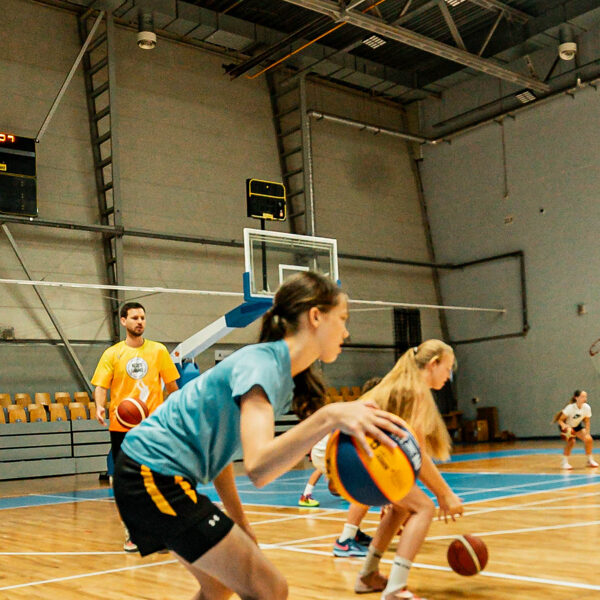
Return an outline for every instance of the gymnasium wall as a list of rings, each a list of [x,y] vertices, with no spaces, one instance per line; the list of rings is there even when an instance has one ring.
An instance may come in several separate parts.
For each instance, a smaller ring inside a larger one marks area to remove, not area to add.
[[[553,414],[565,405],[576,388],[587,389],[593,411],[598,411],[600,380],[588,355],[589,345],[600,336],[600,301],[596,292],[600,255],[595,243],[600,215],[600,205],[598,201],[600,148],[597,142],[597,126],[600,119],[600,93],[588,86],[570,95],[565,94],[504,119],[503,125],[494,122],[453,138],[450,143],[424,147],[423,176],[436,250],[443,260],[454,263],[521,249],[525,254],[530,332],[524,337],[457,346],[459,369],[457,380],[459,409],[472,419],[477,406],[498,406],[501,429],[509,429],[519,436],[553,436],[557,430],[550,423]],[[507,306],[507,316],[477,325],[478,335],[493,335],[518,330],[519,316],[518,276],[510,262],[442,277],[444,303],[469,302],[475,305]],[[434,123],[469,110],[477,99],[490,101],[511,91],[509,86],[478,77],[444,93],[441,101],[425,102],[422,110],[423,126],[434,132]],[[462,314],[450,320],[451,338],[459,339],[472,332],[473,315]],[[543,74],[551,57],[546,52],[532,55],[533,62]],[[597,28],[580,40],[580,48],[599,41]],[[600,433],[597,417],[592,419],[592,433]],[[578,315],[577,304],[585,304],[586,314]],[[472,404],[473,397],[480,398],[480,405]],[[502,127],[504,131],[505,151],[502,146]]]
[[[280,180],[279,166],[266,79],[230,79],[222,72],[223,56],[162,39],[151,53],[138,50],[134,31],[117,27],[117,73],[123,219],[126,228],[242,240],[242,227],[260,227],[259,222],[245,217],[245,180],[249,177]],[[340,252],[429,261],[408,150],[401,140],[372,135],[330,123],[312,121],[317,235],[337,237]],[[75,15],[25,0],[4,0],[0,28],[0,129],[34,138],[80,47]],[[39,218],[99,224],[82,72],[78,70],[37,150]],[[241,291],[243,252],[239,249],[126,237],[124,241],[125,285]],[[104,283],[101,239],[94,234],[9,224],[34,279]],[[0,372],[1,391],[48,391],[81,389],[59,346],[0,343],[0,363],[11,365]],[[340,274],[344,286],[354,298],[435,303],[431,273],[427,270],[348,260],[340,260]],[[91,377],[96,360],[110,339],[105,292],[44,288],[44,293],[70,339],[90,341],[75,348]],[[237,305],[236,299],[173,295],[130,295],[143,301],[148,311],[147,337],[169,343],[183,340]],[[30,287],[1,285],[0,290],[0,327],[13,327],[18,340],[53,339],[59,337]],[[324,84],[308,83],[309,107],[400,129],[403,120],[398,109]],[[383,374],[393,363],[393,352],[348,351],[328,373],[333,384],[359,384],[373,374]],[[350,325],[353,343],[392,344],[393,324],[391,310],[353,313]],[[0,235],[0,278],[24,279],[24,274],[4,236]],[[255,340],[257,325],[232,333],[222,342],[230,347]],[[437,312],[422,311],[424,335],[440,336]],[[214,362],[211,350],[197,360],[203,369]],[[287,230],[287,223],[267,227]]]

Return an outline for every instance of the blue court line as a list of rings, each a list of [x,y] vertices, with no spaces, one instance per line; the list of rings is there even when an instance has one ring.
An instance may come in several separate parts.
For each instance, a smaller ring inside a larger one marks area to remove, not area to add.
[[[486,472],[478,473],[445,472],[443,476],[453,490],[468,504],[483,501],[600,483],[600,474],[591,469],[586,472],[566,472],[531,474],[517,474]],[[247,476],[236,476],[236,482],[242,503],[278,507],[298,507],[298,500],[312,470],[292,470],[263,488],[258,489],[253,486]],[[53,494],[39,494],[14,497],[0,498],[0,510],[48,505],[55,505],[81,501],[112,499],[112,488],[102,488],[76,491],[68,490]],[[507,458],[538,454],[559,454],[563,451],[559,448],[479,452],[455,455],[450,462],[456,463],[487,458]],[[330,494],[323,476],[315,488],[313,496],[319,500],[321,508],[344,510],[349,506],[346,501]],[[207,495],[213,502],[219,499],[212,484],[197,486],[198,492]],[[429,496],[433,497],[431,493],[421,486]]]
[[[508,457],[517,457],[529,455],[552,454],[562,454],[563,450],[562,448],[549,448],[545,449],[529,449],[477,452],[453,455],[448,462],[453,463],[464,462],[474,460],[490,459]],[[583,454],[584,450],[580,448],[573,449],[572,454]]]

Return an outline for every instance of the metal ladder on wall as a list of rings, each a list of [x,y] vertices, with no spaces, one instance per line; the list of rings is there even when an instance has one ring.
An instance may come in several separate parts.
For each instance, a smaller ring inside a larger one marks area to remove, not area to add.
[[[119,148],[117,136],[116,83],[114,48],[114,24],[112,15],[107,13],[82,58],[92,147],[99,214],[101,224],[117,229],[122,228],[121,201],[119,167]],[[103,234],[104,259],[108,285],[120,285],[123,281],[123,240],[120,234],[112,232]],[[110,301],[111,332],[114,341],[120,340],[120,327],[119,310],[122,299],[122,292],[110,289]],[[83,45],[89,34],[92,12],[90,9],[78,18],[79,35]]]
[[[282,179],[285,186],[288,206],[288,219],[291,233],[306,235],[315,235],[313,200],[313,181],[310,127],[307,113],[306,82],[304,77],[291,78],[282,70],[266,72],[277,143]]]

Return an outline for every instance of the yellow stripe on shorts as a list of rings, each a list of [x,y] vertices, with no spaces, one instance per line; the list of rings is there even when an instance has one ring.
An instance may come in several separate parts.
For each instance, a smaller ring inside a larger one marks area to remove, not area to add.
[[[174,478],[175,482],[179,484],[188,497],[197,505],[197,495],[195,491],[191,486],[189,482],[181,476],[177,475]]]
[[[175,512],[169,503],[165,498],[156,485],[151,471],[146,465],[141,465],[141,474],[143,478],[145,487],[148,493],[160,511],[165,514],[173,516],[177,516]]]

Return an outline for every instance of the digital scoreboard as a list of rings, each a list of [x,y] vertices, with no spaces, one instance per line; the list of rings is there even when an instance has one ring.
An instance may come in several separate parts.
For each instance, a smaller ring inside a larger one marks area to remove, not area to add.
[[[282,183],[253,179],[246,179],[247,203],[247,216],[253,218],[286,221],[286,196],[285,187]]]
[[[23,137],[9,132],[0,131],[0,213],[27,216],[37,216],[36,173],[36,156],[35,139]]]

